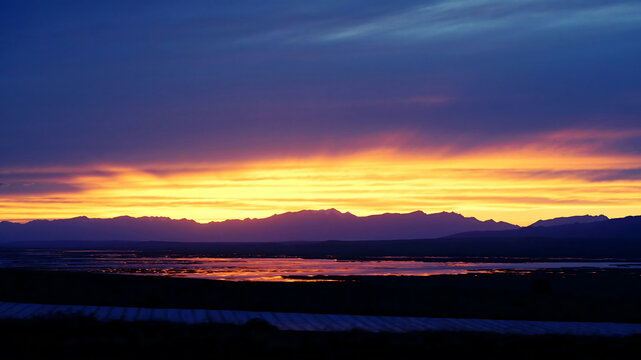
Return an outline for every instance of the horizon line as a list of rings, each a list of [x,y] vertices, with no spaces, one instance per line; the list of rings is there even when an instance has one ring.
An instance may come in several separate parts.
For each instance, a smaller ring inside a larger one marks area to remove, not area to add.
[[[280,215],[304,212],[304,211],[313,212],[327,212],[333,210],[343,215],[351,215],[358,218],[364,218],[389,214],[406,215],[414,213],[421,213],[425,215],[433,215],[446,213],[451,214],[456,214],[468,218],[472,218],[483,222],[488,221],[501,222],[521,227],[526,227],[532,225],[538,221],[583,216],[587,216],[598,217],[603,216],[610,220],[614,219],[640,215],[631,214],[620,217],[609,217],[603,213],[597,214],[590,214],[590,213],[538,219],[531,222],[527,225],[520,225],[503,220],[493,218],[483,219],[473,216],[468,216],[455,211],[448,211],[444,210],[435,212],[426,212],[419,209],[407,212],[384,212],[366,215],[357,215],[350,211],[343,211],[333,208],[315,209],[303,209],[292,211],[276,212],[271,215],[263,217],[229,218],[221,220],[215,220],[205,221],[187,218],[174,218],[169,216],[155,215],[134,216],[126,214],[108,217],[92,217],[85,215],[80,215],[71,217],[51,218],[13,219],[0,219],[0,222],[6,222],[18,224],[26,224],[35,221],[46,221],[67,220],[81,218],[105,220],[120,218],[131,218],[135,219],[152,218],[160,218],[175,221],[187,220],[199,224],[221,223],[229,221],[261,220]]]

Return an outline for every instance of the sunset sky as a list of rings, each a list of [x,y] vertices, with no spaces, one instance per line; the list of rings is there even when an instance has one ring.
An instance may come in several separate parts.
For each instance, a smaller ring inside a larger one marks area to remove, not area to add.
[[[165,216],[205,221],[267,216],[289,210],[335,208],[359,215],[420,210],[427,212],[454,211],[484,220],[492,218],[525,226],[541,218],[590,214],[617,217],[641,214],[641,1],[464,0],[440,1],[190,1],[188,6],[179,1],[6,1],[0,7],[0,220],[22,221],[45,218],[136,216]]]

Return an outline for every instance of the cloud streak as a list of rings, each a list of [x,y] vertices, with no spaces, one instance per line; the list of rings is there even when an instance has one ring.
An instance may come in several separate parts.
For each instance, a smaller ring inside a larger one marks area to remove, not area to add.
[[[423,4],[365,20],[358,24],[340,26],[330,29],[319,29],[301,37],[305,40],[325,42],[365,41],[372,42],[401,42],[434,41],[468,36],[481,37],[491,33],[493,40],[514,38],[517,33],[532,35],[542,32],[559,32],[592,30],[611,31],[638,27],[641,20],[641,5],[634,2],[585,2],[576,5],[554,1],[513,1],[509,2],[494,0],[448,0]]]
[[[398,136],[384,148],[373,148],[349,154],[250,160],[210,166],[206,164],[146,164],[137,168],[108,166],[44,170],[29,172],[6,172],[0,176],[20,183],[27,177],[34,183],[36,191],[24,191],[10,183],[0,194],[6,219],[56,218],[83,215],[106,217],[128,214],[136,216],[151,215],[192,218],[199,221],[268,216],[276,212],[337,207],[362,215],[391,211],[456,211],[483,218],[497,218],[523,224],[529,223],[545,214],[566,215],[585,212],[592,209],[610,216],[620,216],[635,211],[641,199],[641,155],[589,152],[575,145],[574,141],[614,141],[636,135],[625,132],[608,131],[568,130],[530,138],[528,143],[513,142],[455,154],[426,148],[409,150],[398,146]]]

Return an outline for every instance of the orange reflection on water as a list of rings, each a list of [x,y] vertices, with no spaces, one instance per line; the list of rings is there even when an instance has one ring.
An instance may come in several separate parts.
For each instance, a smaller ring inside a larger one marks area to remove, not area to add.
[[[112,273],[198,278],[234,281],[323,281],[334,280],[338,277],[355,276],[412,276],[455,275],[473,273],[498,273],[510,271],[525,272],[538,269],[556,269],[580,267],[602,268],[621,266],[620,262],[531,262],[509,263],[487,262],[443,261],[385,260],[350,261],[331,259],[276,258],[221,258],[199,257],[137,257],[133,254],[120,254],[116,256],[103,254],[100,256],[87,258],[84,264],[81,258],[72,259],[72,265],[82,267],[78,270],[111,272]],[[640,267],[639,263],[628,263],[628,266]],[[65,268],[69,269],[69,264],[64,264]]]
[[[1,267],[46,270],[57,270],[157,276],[182,277],[234,281],[339,281],[351,276],[420,276],[515,272],[525,272],[535,270],[553,270],[557,272],[567,268],[588,268],[593,271],[616,268],[641,268],[641,262],[623,262],[610,259],[606,261],[588,261],[574,260],[539,262],[495,262],[449,261],[445,257],[438,261],[395,260],[388,259],[362,260],[310,259],[278,257],[274,258],[265,257],[247,258],[184,257],[146,256],[136,251],[90,251],[80,252],[57,250],[26,250],[22,253],[10,252],[7,256],[0,252],[0,263]]]

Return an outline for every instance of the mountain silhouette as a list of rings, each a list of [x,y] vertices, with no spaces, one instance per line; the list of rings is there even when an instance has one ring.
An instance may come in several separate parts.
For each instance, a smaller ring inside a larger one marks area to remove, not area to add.
[[[492,238],[514,238],[512,239],[523,238],[535,239],[537,238],[560,239],[601,239],[605,240],[620,239],[641,239],[641,216],[630,216],[623,218],[611,219],[585,223],[577,223],[548,226],[531,226],[515,229],[503,231],[478,231],[462,233],[451,236],[448,238],[483,238],[487,239]]]
[[[416,239],[417,238],[436,238],[463,232],[517,229],[518,226],[503,222],[496,222],[492,220],[483,221],[451,212],[445,212],[429,214],[419,211],[404,214],[392,213],[360,217],[347,212],[343,213],[335,209],[325,210],[305,210],[280,214],[260,219],[229,220],[202,224],[187,219],[175,220],[163,217],[144,217],[136,218],[127,216],[105,219],[81,217],[59,220],[36,220],[23,224],[4,222],[0,223],[0,242],[43,241],[55,240],[64,241],[68,240],[99,241],[105,240],[132,241],[220,242],[268,242],[291,241]]]
[[[0,245],[11,247],[31,246],[35,248],[48,247],[98,249],[138,249],[186,252],[226,257],[245,256],[288,256],[353,258],[389,256],[422,257],[426,256],[499,257],[576,257],[603,258],[641,258],[641,216],[637,216],[599,221],[558,225],[520,227],[503,222],[483,221],[448,212],[429,214],[418,212],[403,214],[385,214],[361,217],[330,209],[326,210],[306,210],[275,215],[261,219],[231,220],[201,224],[191,220],[174,220],[162,217],[146,217],[136,218],[125,216],[109,219],[92,219],[85,217],[61,220],[37,220],[24,224],[0,222]]]
[[[543,227],[550,226],[563,225],[583,223],[588,223],[609,220],[609,218],[603,215],[594,216],[588,215],[582,216],[560,217],[546,220],[539,220],[529,226],[530,227]]]

